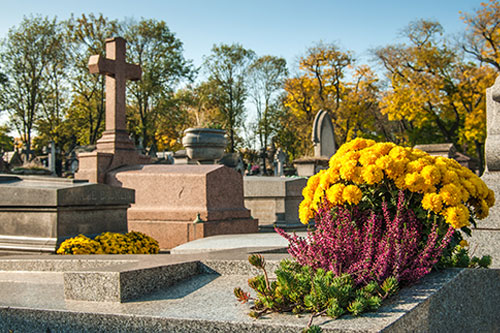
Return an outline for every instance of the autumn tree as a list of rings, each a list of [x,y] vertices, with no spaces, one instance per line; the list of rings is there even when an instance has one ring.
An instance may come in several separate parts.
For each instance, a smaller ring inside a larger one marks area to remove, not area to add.
[[[464,62],[456,51],[449,46],[443,37],[442,27],[437,22],[421,20],[410,24],[406,30],[406,34],[409,44],[387,46],[376,51],[376,55],[387,71],[387,76],[392,87],[384,94],[381,103],[382,112],[388,116],[390,120],[398,121],[401,127],[400,137],[409,145],[421,143],[450,142],[460,151],[476,155],[483,166],[483,154],[485,134],[485,88],[493,83],[493,70]]]
[[[302,140],[308,143],[303,147],[303,154],[310,152],[313,146],[310,140],[313,120],[319,110],[326,110],[330,115],[334,123],[335,131],[335,141],[338,146],[359,135],[368,136],[376,136],[380,133],[378,127],[383,126],[378,111],[378,79],[367,65],[355,67],[353,57],[350,52],[343,52],[335,44],[326,45],[321,43],[307,50],[306,55],[299,60],[299,73],[294,77],[285,80],[285,89],[287,93],[284,103],[297,119],[298,130],[302,135]]]
[[[88,61],[90,56],[97,54],[105,55],[105,40],[115,36],[118,31],[118,21],[110,20],[102,15],[96,16],[92,14],[87,15],[83,14],[80,18],[72,16],[66,23],[67,31],[68,48],[72,67],[71,75],[72,91],[71,105],[67,117],[69,126],[74,132],[77,141],[82,145],[94,145],[101,135],[104,129],[105,113],[105,75],[92,75],[88,69]]]
[[[60,79],[58,66],[64,66],[63,56],[65,48],[61,45],[63,41],[58,23],[55,19],[50,19],[46,17],[35,16],[35,17],[24,17],[19,26],[10,29],[5,40],[3,40],[0,55],[0,59],[8,81],[0,92],[1,108],[9,113],[9,121],[18,132],[26,147],[26,158],[30,159],[30,150],[32,146],[32,134],[43,107],[52,108],[49,103],[54,106],[60,103],[61,95],[54,94],[55,82]]]
[[[245,114],[245,103],[248,93],[247,82],[248,68],[255,56],[254,52],[246,49],[238,44],[227,45],[223,44],[220,45],[214,45],[209,56],[205,58],[204,67],[208,75],[208,80],[209,84],[213,89],[209,92],[213,95],[211,97],[216,103],[218,112],[221,116],[223,128],[226,129],[229,135],[229,151],[234,152],[236,147],[237,137],[236,131],[243,122]]]
[[[257,118],[256,129],[261,147],[267,147],[270,138],[278,129],[277,119],[281,105],[280,96],[284,86],[284,81],[288,73],[285,59],[273,56],[267,55],[258,58],[249,66],[249,96],[255,106],[257,114]]]
[[[476,10],[475,15],[463,13],[461,18],[467,25],[467,29],[465,35],[465,41],[462,45],[463,50],[473,56],[482,63],[486,63],[494,67],[496,71],[500,71],[500,3],[496,0],[489,0],[491,1],[481,3],[481,8]]]
[[[176,126],[168,121],[174,122],[177,116],[175,105],[175,90],[180,82],[184,80],[192,80],[194,73],[192,64],[184,58],[182,43],[169,29],[164,21],[145,19],[138,22],[131,21],[124,23],[122,27],[127,44],[127,56],[129,61],[140,65],[143,73],[141,80],[134,84],[130,85],[129,114],[129,130],[137,137],[141,137],[145,146],[156,146],[157,131],[159,122],[163,122],[167,126]]]

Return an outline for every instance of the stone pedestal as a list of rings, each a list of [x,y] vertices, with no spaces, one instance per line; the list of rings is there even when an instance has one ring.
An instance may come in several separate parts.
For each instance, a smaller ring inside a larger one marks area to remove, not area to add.
[[[252,176],[244,177],[244,197],[245,207],[251,210],[252,217],[259,219],[259,227],[264,230],[273,230],[274,225],[284,229],[294,229],[305,227],[299,220],[298,211],[299,204],[303,200],[302,191],[307,182],[306,178],[265,177]]]
[[[323,157],[319,156],[317,157],[304,157],[293,161],[294,166],[297,170],[298,177],[308,177],[312,176],[321,170],[328,168],[329,157]]]
[[[241,175],[229,168],[219,165],[138,165],[120,168],[109,173],[105,182],[111,185],[135,189],[135,204],[128,210],[128,229],[145,233],[158,240],[161,249],[169,249],[195,239],[222,234],[252,233],[258,231],[258,221],[250,217],[250,211],[244,207],[243,196],[243,183]],[[194,222],[199,214],[201,221]]]
[[[18,176],[0,175],[0,189],[2,196],[0,203],[0,250],[7,251],[54,252],[65,239],[76,236],[81,233],[90,237],[106,231],[115,232],[127,232],[127,209],[134,200],[134,191],[129,189],[114,188],[107,185],[90,183],[53,177],[33,176]]]
[[[79,161],[79,168],[77,173],[75,173],[75,179],[84,180],[88,180],[89,182],[100,183],[105,183],[106,173],[121,166],[128,165],[132,165],[149,163],[151,160],[149,156],[141,155],[134,150],[118,150],[114,153],[102,152],[98,150],[87,153],[81,153],[78,155]]]

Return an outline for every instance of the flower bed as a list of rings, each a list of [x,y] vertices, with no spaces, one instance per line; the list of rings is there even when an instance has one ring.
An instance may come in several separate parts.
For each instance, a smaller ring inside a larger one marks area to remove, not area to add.
[[[157,241],[151,237],[139,232],[133,231],[125,234],[105,232],[91,239],[83,235],[80,235],[66,240],[62,243],[57,251],[57,254],[155,254],[159,252],[159,246]]]
[[[289,240],[289,252],[295,260],[294,264],[285,264],[276,272],[277,281],[268,281],[263,261],[250,257],[251,263],[263,270],[264,274],[248,281],[257,294],[251,315],[257,317],[265,313],[277,311],[311,312],[313,317],[325,314],[334,318],[346,312],[356,316],[365,311],[373,311],[399,287],[414,283],[436,267],[487,267],[491,262],[491,257],[469,258],[465,237],[471,233],[470,225],[487,216],[495,201],[494,193],[473,172],[450,159],[431,156],[417,149],[406,148],[390,143],[382,143],[358,138],[343,145],[329,161],[329,168],[311,177],[303,191],[304,198],[299,207],[299,216],[302,223],[307,224],[314,219],[317,227],[304,238],[287,234],[281,230],[276,231]],[[241,302],[251,300],[250,295],[237,288],[234,293]]]

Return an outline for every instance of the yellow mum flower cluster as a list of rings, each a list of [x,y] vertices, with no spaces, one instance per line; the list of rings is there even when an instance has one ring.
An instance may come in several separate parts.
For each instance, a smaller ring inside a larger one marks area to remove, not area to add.
[[[107,232],[101,234],[92,239],[82,235],[72,238],[66,240],[62,243],[57,251],[57,254],[155,254],[159,252],[159,245],[157,241],[151,237],[139,232],[132,231],[126,234]]]
[[[488,188],[482,180],[470,170],[451,159],[440,157],[431,156],[421,150],[402,147],[392,143],[377,143],[372,140],[357,138],[343,145],[329,161],[329,168],[320,172],[309,178],[307,185],[303,191],[304,198],[299,207],[299,217],[302,223],[307,224],[317,211],[319,206],[326,198],[331,205],[357,205],[363,197],[363,190],[369,186],[377,186],[385,182],[394,184],[397,189],[420,194],[420,204],[424,209],[444,217],[447,223],[457,229],[469,225],[469,218],[472,213],[474,217],[481,219],[487,216],[490,208],[495,202],[494,192]]]

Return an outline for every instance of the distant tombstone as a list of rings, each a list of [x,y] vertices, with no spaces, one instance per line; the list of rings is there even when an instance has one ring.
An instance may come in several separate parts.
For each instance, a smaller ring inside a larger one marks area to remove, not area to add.
[[[280,147],[277,151],[275,155],[276,166],[275,175],[276,176],[280,177],[284,175],[284,164],[286,160],[286,155]]]
[[[332,121],[330,116],[327,111],[321,110],[316,115],[313,125],[312,139],[314,146],[314,155],[317,157],[330,157],[334,155],[336,151],[334,136],[334,129]]]
[[[48,156],[48,168],[53,176],[57,175],[56,174],[56,150],[55,143],[54,141],[50,141],[49,145]]]

